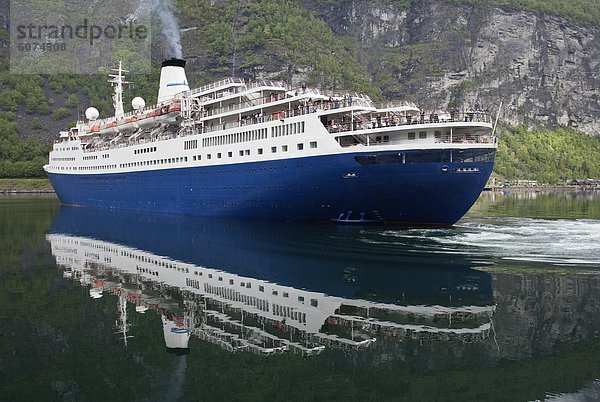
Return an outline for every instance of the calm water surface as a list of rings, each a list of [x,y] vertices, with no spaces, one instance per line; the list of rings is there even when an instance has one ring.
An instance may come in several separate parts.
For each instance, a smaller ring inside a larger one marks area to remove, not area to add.
[[[63,207],[52,197],[1,197],[0,207],[0,401],[41,400],[434,400],[586,401],[600,398],[600,193],[484,193],[468,215],[450,229],[406,229],[384,226],[341,226],[229,221]]]

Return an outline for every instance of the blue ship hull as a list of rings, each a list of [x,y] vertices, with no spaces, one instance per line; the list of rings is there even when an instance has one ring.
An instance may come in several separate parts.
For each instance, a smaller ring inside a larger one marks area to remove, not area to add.
[[[220,219],[101,209],[62,206],[52,224],[51,233],[71,236],[80,236],[108,242],[203,267],[215,269],[246,277],[350,299],[359,298],[386,303],[439,305],[450,306],[493,304],[492,282],[490,274],[473,268],[471,256],[430,252],[432,243],[426,239],[424,244],[418,239],[398,244],[394,238],[387,238],[379,232],[361,228],[264,221],[248,222],[237,219]],[[375,238],[376,242],[364,241]]]
[[[61,203],[114,209],[182,214],[198,216],[213,216],[258,219],[330,221],[350,212],[364,213],[367,218],[414,225],[451,225],[460,219],[474,203],[483,189],[493,168],[494,149],[472,149],[460,156],[457,150],[426,151],[392,152],[342,154],[225,165],[168,169],[106,174],[48,174]]]

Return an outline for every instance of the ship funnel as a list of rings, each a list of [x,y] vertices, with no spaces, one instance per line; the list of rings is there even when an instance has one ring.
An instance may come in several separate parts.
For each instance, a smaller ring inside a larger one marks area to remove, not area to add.
[[[162,62],[162,65],[158,95],[158,103],[162,102],[171,98],[177,94],[189,90],[189,88],[185,72],[186,61],[182,59],[172,58]]]

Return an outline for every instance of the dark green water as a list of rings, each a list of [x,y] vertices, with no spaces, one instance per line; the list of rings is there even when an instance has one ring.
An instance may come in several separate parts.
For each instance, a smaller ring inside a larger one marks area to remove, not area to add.
[[[212,220],[59,207],[58,201],[48,197],[1,197],[0,207],[0,401],[43,400],[455,400],[600,400],[600,193],[555,194],[484,194],[467,216],[451,229],[403,229],[391,227],[349,227]]]

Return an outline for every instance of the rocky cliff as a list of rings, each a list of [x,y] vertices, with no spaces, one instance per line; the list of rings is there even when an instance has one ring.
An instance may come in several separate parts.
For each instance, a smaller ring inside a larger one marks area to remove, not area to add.
[[[449,4],[440,2],[415,2],[407,8],[380,1],[355,0],[335,2],[304,2],[306,6],[314,9],[336,34],[353,38],[358,45],[356,57],[365,65],[386,96],[414,99],[424,107],[433,107],[442,103],[457,107],[479,107],[496,110],[503,101],[502,119],[511,124],[523,123],[551,127],[558,125],[573,127],[596,136],[600,136],[600,76],[600,29],[578,25],[564,18],[506,7]]]
[[[560,125],[574,128],[600,138],[600,28],[576,23],[566,18],[504,6],[463,4],[459,1],[315,0],[280,1],[260,0],[242,2],[231,0],[178,0],[177,14],[182,24],[183,54],[188,60],[190,83],[198,85],[233,74],[249,79],[263,78],[288,80],[295,84],[306,82],[328,88],[361,90],[388,98],[413,100],[423,107],[482,108],[495,113],[502,101],[501,119],[506,123],[553,128]],[[7,12],[8,0],[0,0],[0,61],[6,61],[8,54]],[[77,115],[74,108],[69,117],[54,122],[45,115],[38,116],[43,126],[65,125]],[[32,120],[29,114],[19,112],[16,117],[23,135],[31,131],[25,122]],[[153,60],[157,66],[162,58],[160,34],[153,41]],[[142,94],[151,103],[155,92],[154,76],[147,79],[149,89]],[[93,90],[84,89],[76,93],[84,107]],[[44,90],[49,101],[65,95],[51,93],[45,85]],[[89,77],[89,81],[105,84],[105,76]],[[108,115],[110,107],[106,105],[100,112]],[[94,106],[101,106],[96,98]]]

